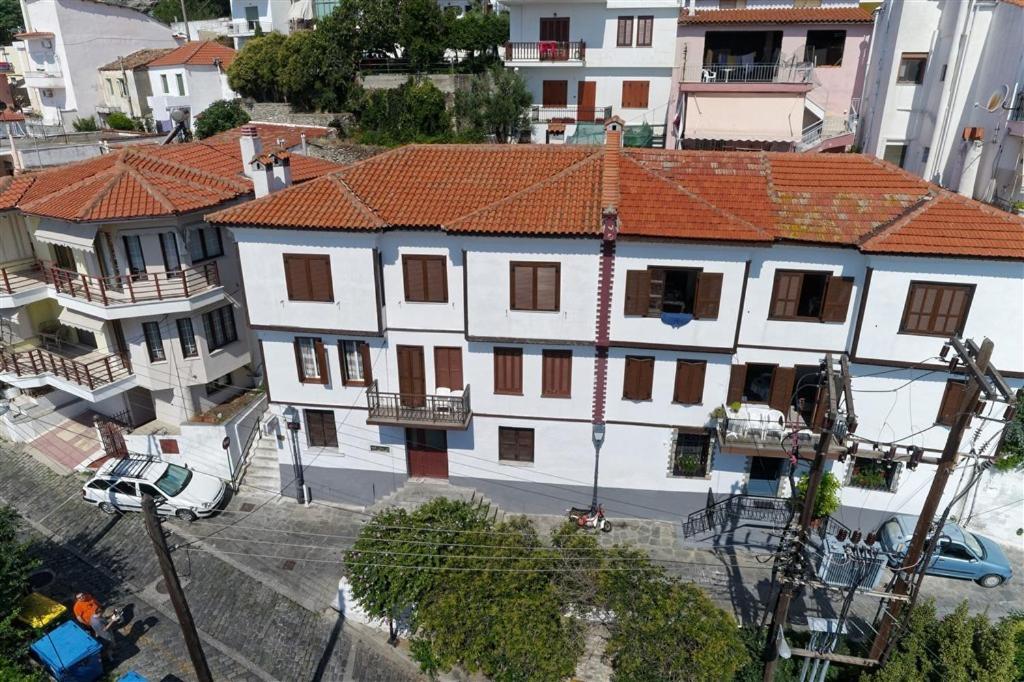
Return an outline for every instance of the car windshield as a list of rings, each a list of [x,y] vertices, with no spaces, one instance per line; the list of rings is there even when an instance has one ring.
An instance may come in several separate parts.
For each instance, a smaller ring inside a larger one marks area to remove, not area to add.
[[[963,535],[965,543],[969,550],[978,558],[983,558],[985,554],[983,547],[973,534],[965,531]]]
[[[170,464],[165,472],[154,484],[168,497],[174,497],[180,494],[189,482],[192,476],[192,472],[182,467],[172,464]]]

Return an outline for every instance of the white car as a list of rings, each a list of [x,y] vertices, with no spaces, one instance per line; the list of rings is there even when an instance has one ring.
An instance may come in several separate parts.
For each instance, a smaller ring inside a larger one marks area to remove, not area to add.
[[[147,493],[154,498],[158,514],[165,516],[173,515],[182,520],[190,522],[213,514],[224,498],[227,486],[221,479],[176,465],[149,459],[114,459],[102,465],[95,475],[83,488],[82,496],[85,501],[96,505],[105,513],[114,514],[120,511],[141,511],[142,494]]]

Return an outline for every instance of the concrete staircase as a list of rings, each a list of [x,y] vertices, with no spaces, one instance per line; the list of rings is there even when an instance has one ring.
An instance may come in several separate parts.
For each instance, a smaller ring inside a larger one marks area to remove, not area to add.
[[[377,500],[374,504],[367,508],[368,512],[373,513],[391,507],[400,507],[410,511],[438,497],[466,501],[486,510],[489,516],[499,522],[505,519],[505,513],[494,503],[473,488],[456,486],[443,479],[419,478],[411,478],[393,492]]]
[[[276,435],[263,436],[254,443],[246,463],[244,472],[241,479],[240,489],[257,492],[279,492],[281,488],[280,468],[278,462],[279,452],[277,439]]]

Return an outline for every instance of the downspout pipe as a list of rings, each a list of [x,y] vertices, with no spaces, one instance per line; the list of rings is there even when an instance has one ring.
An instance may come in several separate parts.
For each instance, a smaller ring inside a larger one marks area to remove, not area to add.
[[[924,170],[923,177],[927,179],[935,179],[934,177],[945,164],[948,155],[942,146],[944,141],[950,139],[949,130],[953,113],[949,105],[958,88],[963,68],[963,56],[966,50],[966,45],[971,29],[968,25],[968,17],[973,15],[976,0],[962,0],[956,4],[957,15],[954,33],[956,37],[952,45],[948,56],[946,77],[943,83],[937,110],[941,116],[941,123],[937,119],[930,142],[931,154]]]

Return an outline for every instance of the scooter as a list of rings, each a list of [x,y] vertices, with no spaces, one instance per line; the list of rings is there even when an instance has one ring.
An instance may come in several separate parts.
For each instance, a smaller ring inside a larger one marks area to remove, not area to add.
[[[612,524],[605,518],[602,505],[597,505],[597,507],[583,508],[572,507],[568,511],[569,520],[574,522],[581,528],[585,528],[592,529],[596,528],[604,532],[610,532],[612,528]]]

